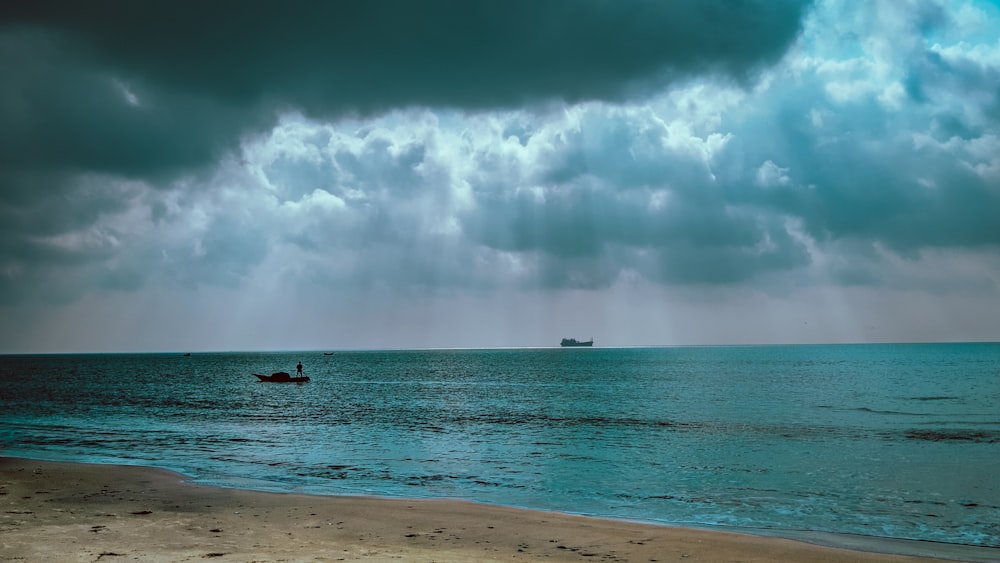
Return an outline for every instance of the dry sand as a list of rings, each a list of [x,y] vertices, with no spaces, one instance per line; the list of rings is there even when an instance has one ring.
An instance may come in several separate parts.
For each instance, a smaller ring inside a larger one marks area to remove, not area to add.
[[[877,562],[934,561],[930,559],[829,548],[796,541],[729,533],[631,523],[546,512],[496,507],[451,500],[418,500],[278,494],[201,486],[187,483],[180,474],[151,468],[46,462],[0,457],[0,561],[62,562],[193,561],[429,561],[444,562],[494,561],[661,562],[672,561],[811,562]]]

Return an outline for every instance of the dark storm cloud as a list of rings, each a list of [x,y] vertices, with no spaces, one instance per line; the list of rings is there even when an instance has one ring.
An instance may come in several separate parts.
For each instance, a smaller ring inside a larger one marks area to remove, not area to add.
[[[234,131],[259,127],[265,122],[252,114],[230,108],[213,99],[167,88],[147,87],[139,83],[127,87],[120,79],[121,69],[112,66],[104,67],[76,54],[79,42],[51,32],[37,31],[16,31],[5,33],[0,25],[0,63],[4,71],[4,81],[0,89],[0,117],[4,126],[0,138],[0,162],[6,170],[20,171],[29,176],[15,179],[26,189],[30,189],[34,173],[61,173],[99,172],[152,179],[213,161],[232,144]],[[136,97],[140,105],[127,102],[130,94]]]
[[[570,101],[621,96],[630,85],[688,74],[716,71],[743,76],[759,65],[777,59],[797,33],[805,2],[794,0],[603,1],[593,0],[527,0],[470,2],[463,0],[383,0],[348,2],[196,2],[124,3],[120,1],[71,2],[42,0],[5,8],[7,27],[50,30],[64,41],[62,49],[80,50],[74,58],[119,74],[119,78],[223,101],[228,105],[251,106],[261,102],[295,105],[320,115],[350,110],[373,111],[410,104],[485,107],[516,105],[539,98],[560,98]]]
[[[268,132],[282,112],[296,111],[315,119],[374,113],[405,106],[444,106],[475,110],[557,100],[620,99],[638,92],[652,92],[672,81],[710,72],[741,80],[780,57],[797,34],[806,3],[798,0],[717,0],[612,2],[583,0],[476,2],[461,0],[322,2],[85,2],[40,0],[36,2],[9,2],[0,7],[0,230],[10,246],[29,249],[36,240],[94,225],[99,217],[132,204],[128,192],[111,199],[96,191],[77,191],[83,177],[112,184],[136,180],[161,189],[188,175],[206,173],[251,134]],[[0,255],[8,272],[18,270],[27,258],[6,252]],[[388,168],[383,179],[386,185],[399,181]],[[151,220],[163,220],[163,208],[153,208]]]
[[[798,31],[804,2],[792,0],[753,1],[615,2],[571,0],[487,2],[378,0],[357,2],[177,2],[127,3],[118,1],[9,3],[0,9],[0,62],[5,77],[0,90],[0,163],[7,172],[2,179],[4,192],[37,190],[36,172],[103,172],[154,180],[214,162],[246,133],[263,130],[274,123],[276,111],[295,110],[317,117],[376,112],[395,107],[417,105],[487,108],[544,100],[618,99],[637,88],[653,88],[692,74],[719,72],[740,78],[780,56]]]

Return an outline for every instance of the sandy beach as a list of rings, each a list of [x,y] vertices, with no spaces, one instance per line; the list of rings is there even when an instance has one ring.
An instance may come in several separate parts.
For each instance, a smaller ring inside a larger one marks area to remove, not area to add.
[[[0,458],[0,561],[18,561],[330,561],[596,561],[887,562],[944,560],[832,548],[797,541],[721,532],[659,526],[484,505],[450,500],[422,500],[280,494],[200,486],[186,482],[182,475],[154,468],[46,462],[13,458]]]

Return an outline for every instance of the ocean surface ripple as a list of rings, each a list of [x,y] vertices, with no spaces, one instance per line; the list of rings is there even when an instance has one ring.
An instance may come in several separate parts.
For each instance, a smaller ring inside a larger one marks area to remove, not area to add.
[[[202,483],[276,491],[470,499],[480,502],[669,524],[774,531],[812,531],[1000,548],[1000,344],[873,345],[391,351],[321,352],[0,356],[0,445],[4,454],[43,459],[151,465],[179,471]],[[293,370],[300,360],[313,381],[305,384],[259,383],[251,374]]]

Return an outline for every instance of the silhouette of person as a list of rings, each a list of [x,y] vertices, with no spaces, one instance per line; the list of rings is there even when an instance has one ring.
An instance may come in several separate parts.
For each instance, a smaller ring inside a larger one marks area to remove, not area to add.
[[[303,367],[300,361],[297,366],[297,375],[301,376],[302,375]]]

